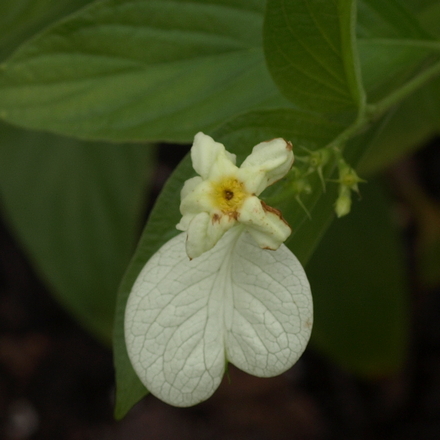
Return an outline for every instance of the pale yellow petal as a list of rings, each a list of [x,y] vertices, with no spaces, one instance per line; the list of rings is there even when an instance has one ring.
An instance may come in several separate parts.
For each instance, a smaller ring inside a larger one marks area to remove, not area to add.
[[[190,259],[196,258],[205,252],[213,248],[226,231],[232,227],[236,222],[236,220],[220,213],[217,213],[210,215],[204,212],[194,216],[189,225],[187,231],[186,251]]]
[[[208,181],[200,181],[202,182],[192,188],[181,201],[180,207],[180,211],[182,215],[190,214],[191,213],[196,214],[202,212],[210,212],[216,207],[213,206],[211,193],[212,189],[211,183]],[[191,187],[191,184],[188,185]]]
[[[215,141],[209,136],[199,131],[195,136],[192,148],[191,149],[191,157],[194,170],[204,179],[207,179],[213,166],[216,162],[219,155],[226,156],[231,162],[231,158],[226,155],[226,151],[224,145]]]
[[[185,182],[180,195],[182,200],[190,193],[195,190],[195,188],[203,182],[203,180],[200,176],[196,176],[185,181]]]
[[[256,241],[261,248],[275,250],[286,240],[291,233],[291,228],[283,218],[280,212],[274,208],[268,206],[256,197],[249,197],[243,204],[242,208],[240,209],[238,221],[246,226],[247,230]]]
[[[281,179],[291,169],[294,159],[292,149],[292,145],[281,138],[277,138],[270,141],[260,143],[254,147],[252,152],[245,160],[241,166],[241,170],[247,173],[249,179],[245,182],[247,186],[254,194],[258,195],[268,186]]]

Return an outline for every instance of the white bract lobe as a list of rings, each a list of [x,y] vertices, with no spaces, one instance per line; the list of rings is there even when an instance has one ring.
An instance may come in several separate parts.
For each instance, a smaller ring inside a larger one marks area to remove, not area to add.
[[[139,274],[128,299],[125,318],[125,331],[127,351],[135,371],[148,390],[163,401],[176,406],[192,406],[209,398],[220,384],[228,361],[247,373],[263,378],[281,374],[296,362],[304,350],[310,337],[313,315],[311,292],[304,270],[294,255],[283,243],[292,232],[279,211],[264,204],[258,197],[265,188],[283,177],[293,165],[292,145],[280,138],[258,144],[239,169],[235,164],[235,156],[225,150],[224,146],[202,133],[197,133],[191,152],[194,170],[200,175],[186,181],[181,193],[181,220],[177,226],[183,232],[163,245],[150,259]]]

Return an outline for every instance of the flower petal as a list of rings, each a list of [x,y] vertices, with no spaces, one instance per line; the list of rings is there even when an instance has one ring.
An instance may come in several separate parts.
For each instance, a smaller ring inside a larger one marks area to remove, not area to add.
[[[226,340],[226,351],[228,360],[243,371],[259,377],[270,377],[283,373],[295,363],[303,352],[310,337],[313,319],[313,307],[310,286],[303,268],[292,252],[284,245],[272,253],[259,248],[249,234],[243,233],[236,246],[232,262],[233,315],[228,328]]]
[[[194,170],[204,179],[207,179],[210,173],[212,167],[217,160],[219,155],[225,156],[231,162],[235,165],[235,155],[226,152],[224,145],[215,141],[209,136],[199,131],[195,136],[192,148],[191,149],[191,157]]]
[[[196,214],[202,212],[209,212],[216,208],[213,206],[211,194],[212,188],[210,181],[204,181],[199,177],[196,182],[197,177],[194,178],[190,179],[187,187],[185,189],[186,183],[182,191],[185,193],[185,197],[181,199],[180,209],[181,215],[192,214]],[[197,182],[201,182],[196,185],[194,184]]]
[[[180,196],[181,196],[181,200],[182,200],[192,192],[196,189],[197,186],[201,184],[203,180],[200,176],[196,176],[185,181],[184,185],[182,188]]]
[[[182,216],[179,222],[176,226],[176,229],[182,231],[187,231],[188,228],[190,223],[192,220],[197,214],[189,213],[191,214],[186,214]]]
[[[217,157],[217,159],[210,170],[209,177],[210,180],[215,182],[216,181],[221,180],[225,177],[233,177],[237,176],[238,168],[230,159],[226,153],[229,153],[225,151],[224,153],[220,153]]]
[[[261,248],[275,250],[286,240],[291,233],[291,228],[283,218],[278,210],[269,206],[254,196],[245,200],[239,212],[239,222],[246,225],[248,231]]]
[[[252,153],[245,159],[240,168],[247,174],[242,180],[246,179],[246,187],[251,192],[258,195],[268,186],[281,179],[291,169],[294,159],[292,149],[292,145],[281,138],[277,138],[270,141],[260,143],[254,147]]]
[[[226,231],[234,225],[236,220],[220,213],[212,215],[212,216],[204,212],[196,215],[189,224],[187,231],[186,249],[188,257],[192,259],[197,257],[213,248]]]
[[[198,191],[200,191],[201,184],[203,190],[203,180],[200,176],[196,176],[185,181],[184,185],[181,191],[181,201],[180,209],[182,217],[178,224],[176,225],[176,229],[183,231],[186,231],[192,219],[204,208],[206,209],[206,206],[200,205],[199,202],[200,195]],[[209,199],[205,198],[205,205],[207,204],[208,209],[210,208]],[[181,203],[184,201],[185,199],[185,203]]]

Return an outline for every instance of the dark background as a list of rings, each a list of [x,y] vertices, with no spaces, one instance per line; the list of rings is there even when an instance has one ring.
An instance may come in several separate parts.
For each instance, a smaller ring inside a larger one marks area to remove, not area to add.
[[[98,343],[75,323],[55,301],[38,279],[27,261],[23,251],[11,235],[6,224],[0,221],[0,438],[5,440],[52,439],[78,440],[83,439],[180,439],[253,439],[260,440],[297,439],[323,440],[440,439],[440,288],[423,288],[413,269],[416,229],[410,218],[401,234],[406,243],[409,281],[411,285],[411,335],[409,355],[403,368],[397,375],[368,381],[359,379],[326,360],[310,347],[301,359],[288,373],[272,379],[257,379],[230,367],[230,375],[211,399],[193,408],[173,408],[150,396],[134,407],[120,423],[113,420],[114,376],[111,351]],[[440,142],[437,138],[420,152],[388,172],[388,180],[393,187],[393,175],[410,164],[427,193],[440,203]],[[155,179],[155,195],[182,154],[171,156],[162,155]],[[395,195],[399,198],[399,189],[395,187]]]

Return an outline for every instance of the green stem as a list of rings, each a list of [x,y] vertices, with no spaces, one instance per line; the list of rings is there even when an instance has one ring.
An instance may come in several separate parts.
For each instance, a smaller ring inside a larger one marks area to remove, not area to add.
[[[422,72],[397,90],[393,92],[375,104],[367,104],[365,110],[361,109],[356,120],[335,138],[332,142],[327,145],[327,148],[334,148],[342,150],[347,141],[367,126],[374,120],[379,118],[392,107],[400,102],[421,87],[440,74],[440,61],[433,65]]]
[[[364,127],[369,123],[369,119],[366,115],[366,111],[362,111],[364,112],[359,112],[357,119],[348,127],[342,132],[330,143],[325,147],[328,148],[342,150],[347,141],[355,135]]]

